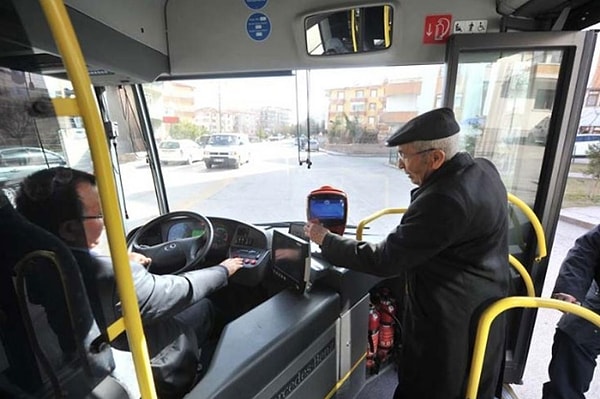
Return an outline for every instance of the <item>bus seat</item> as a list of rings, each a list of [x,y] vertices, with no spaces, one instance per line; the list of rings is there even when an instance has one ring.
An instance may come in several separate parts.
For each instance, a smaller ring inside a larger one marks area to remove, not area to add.
[[[110,375],[115,366],[110,347],[106,344],[94,319],[78,267],[69,249],[56,237],[23,218],[12,206],[5,195],[0,195],[0,279],[0,397],[35,398],[57,397],[70,398],[129,398],[126,389]]]

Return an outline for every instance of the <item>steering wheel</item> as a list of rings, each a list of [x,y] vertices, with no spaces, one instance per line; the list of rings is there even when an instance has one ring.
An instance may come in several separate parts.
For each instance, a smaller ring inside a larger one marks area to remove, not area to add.
[[[136,230],[128,240],[128,250],[142,254],[152,259],[151,264],[147,267],[150,272],[157,274],[177,274],[194,268],[203,261],[211,247],[214,236],[214,229],[209,219],[197,213],[186,211],[177,211],[162,215],[148,222]],[[204,228],[204,234],[180,238],[163,242],[155,245],[148,245],[139,242],[149,232],[168,222],[173,222],[177,220],[199,222]]]

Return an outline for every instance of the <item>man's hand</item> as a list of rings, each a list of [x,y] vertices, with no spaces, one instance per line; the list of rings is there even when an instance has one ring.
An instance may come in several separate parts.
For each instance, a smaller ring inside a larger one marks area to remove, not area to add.
[[[554,299],[556,299],[575,304],[580,305],[582,304],[576,299],[576,298],[569,294],[563,293],[553,293],[551,297]]]
[[[220,265],[224,266],[228,271],[228,276],[229,276],[233,275],[236,271],[243,267],[243,262],[242,258],[237,257],[239,258],[229,258],[220,263]]]
[[[129,252],[128,256],[130,261],[138,263],[146,267],[146,268],[151,264],[152,260],[152,259],[141,254],[134,252]]]
[[[309,221],[304,228],[304,232],[307,237],[311,240],[319,245],[322,245],[325,235],[330,231],[324,227],[317,221]]]

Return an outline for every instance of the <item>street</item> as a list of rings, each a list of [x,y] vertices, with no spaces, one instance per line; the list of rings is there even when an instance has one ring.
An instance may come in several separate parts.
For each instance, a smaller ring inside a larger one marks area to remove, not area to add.
[[[300,167],[296,148],[293,143],[270,142],[253,144],[252,160],[238,169],[206,168],[202,162],[186,165],[167,165],[162,168],[171,210],[190,210],[209,216],[221,216],[253,223],[276,221],[306,220],[306,198],[311,191],[325,185],[330,185],[346,191],[348,197],[348,224],[354,225],[366,216],[387,207],[405,207],[409,204],[410,190],[414,187],[403,172],[387,165],[387,158],[351,157],[329,155],[323,152],[310,152],[311,164],[310,170],[305,163]],[[125,195],[125,205],[129,218],[126,223],[128,229],[146,221],[149,217],[159,215],[149,168],[143,159],[120,165]],[[398,218],[391,216],[374,222],[370,230],[385,234],[397,224]],[[306,160],[307,152],[301,152],[301,159]]]

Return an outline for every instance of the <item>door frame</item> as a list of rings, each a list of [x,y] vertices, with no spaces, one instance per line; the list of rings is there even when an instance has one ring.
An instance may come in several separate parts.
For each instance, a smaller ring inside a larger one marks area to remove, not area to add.
[[[584,103],[587,84],[592,62],[597,34],[593,31],[577,32],[514,32],[460,35],[454,35],[449,38],[446,50],[446,78],[443,105],[453,108],[456,91],[457,76],[460,62],[477,61],[477,56],[495,51],[504,51],[561,50],[563,55],[561,62],[546,144],[534,204],[529,204],[541,222],[545,233],[549,255],[539,263],[535,262],[536,243],[533,228],[526,238],[527,242],[524,262],[533,280],[537,296],[541,295],[545,280],[547,266],[555,234],[570,167],[572,153],[582,108]],[[504,383],[521,383],[533,332],[537,309],[512,310],[519,313],[515,316],[518,322],[508,325],[507,354],[504,375]]]

